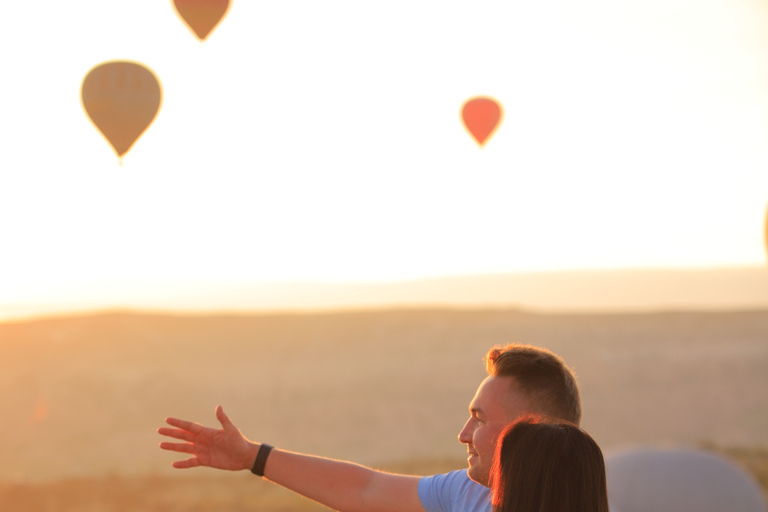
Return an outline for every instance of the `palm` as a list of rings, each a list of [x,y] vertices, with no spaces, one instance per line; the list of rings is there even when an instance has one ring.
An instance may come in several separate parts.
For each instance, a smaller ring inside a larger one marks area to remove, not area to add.
[[[241,461],[247,448],[246,443],[242,437],[229,434],[223,429],[216,430],[209,428],[205,428],[196,438],[194,443],[195,447],[195,454],[201,465],[221,469],[226,469],[230,470],[239,469],[238,462]]]

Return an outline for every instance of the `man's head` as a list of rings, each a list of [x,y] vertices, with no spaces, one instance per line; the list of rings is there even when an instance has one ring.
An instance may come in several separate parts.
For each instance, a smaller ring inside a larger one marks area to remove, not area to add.
[[[470,405],[470,417],[459,435],[459,441],[467,445],[468,454],[468,477],[486,486],[497,439],[503,429],[522,415],[527,413],[565,420],[578,425],[581,419],[580,397],[575,377],[560,357],[545,349],[524,345],[513,344],[502,347],[493,347],[485,356],[486,369],[489,375],[481,384]]]
[[[581,420],[581,407],[579,389],[574,375],[561,358],[548,350],[527,345],[512,344],[504,347],[494,347],[486,354],[485,363],[488,374],[494,376],[512,377],[517,386],[517,390],[525,396],[532,410],[528,412],[549,417],[549,418],[566,420],[578,426]]]

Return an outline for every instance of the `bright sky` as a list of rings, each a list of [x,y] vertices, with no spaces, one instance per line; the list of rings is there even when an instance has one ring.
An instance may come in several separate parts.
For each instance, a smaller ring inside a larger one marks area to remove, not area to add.
[[[183,282],[380,281],[451,275],[570,269],[764,265],[764,227],[768,197],[768,4],[761,0],[705,0],[463,1],[430,0],[265,2],[233,0],[229,12],[205,42],[199,42],[174,11],[171,1],[27,1],[4,5],[3,58],[0,134],[5,142],[0,153],[0,305]],[[158,116],[119,165],[114,151],[87,118],[80,101],[80,84],[90,68],[109,60],[134,60],[155,71],[164,95]],[[467,134],[458,115],[463,102],[476,95],[494,96],[505,109],[501,125],[483,149]]]

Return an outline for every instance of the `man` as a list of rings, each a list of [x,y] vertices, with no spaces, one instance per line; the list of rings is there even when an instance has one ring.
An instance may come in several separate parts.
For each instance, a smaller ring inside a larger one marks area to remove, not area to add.
[[[247,440],[219,407],[215,412],[223,429],[214,429],[174,418],[166,418],[167,423],[175,428],[159,428],[158,433],[184,442],[162,442],[160,448],[193,455],[190,459],[174,462],[176,469],[204,466],[228,470],[251,470],[271,481],[336,510],[344,512],[491,512],[488,479],[497,437],[506,426],[524,413],[539,414],[580,424],[581,415],[580,397],[575,377],[558,356],[544,349],[514,344],[491,349],[486,356],[486,369],[489,375],[480,385],[469,407],[470,417],[459,435],[459,441],[468,446],[468,469],[425,478],[381,472],[352,463],[291,452]]]

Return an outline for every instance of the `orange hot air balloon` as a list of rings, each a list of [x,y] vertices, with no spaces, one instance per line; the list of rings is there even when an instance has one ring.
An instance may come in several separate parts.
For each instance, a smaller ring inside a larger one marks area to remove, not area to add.
[[[223,17],[228,9],[229,5],[229,0],[173,0],[174,5],[179,15],[194,32],[200,40],[204,40]]]
[[[768,209],[766,212],[765,227],[764,232],[765,230],[764,236],[765,234],[765,240],[766,250],[768,253]]]
[[[499,125],[502,115],[502,110],[500,104],[495,100],[488,97],[475,97],[465,102],[461,112],[463,121],[466,128],[481,146],[487,141],[490,136]]]
[[[155,118],[161,104],[161,91],[159,82],[152,72],[140,64],[124,61],[114,61],[100,64],[89,71],[82,83],[82,100],[84,108],[92,121],[107,139],[120,157],[124,155]]]

